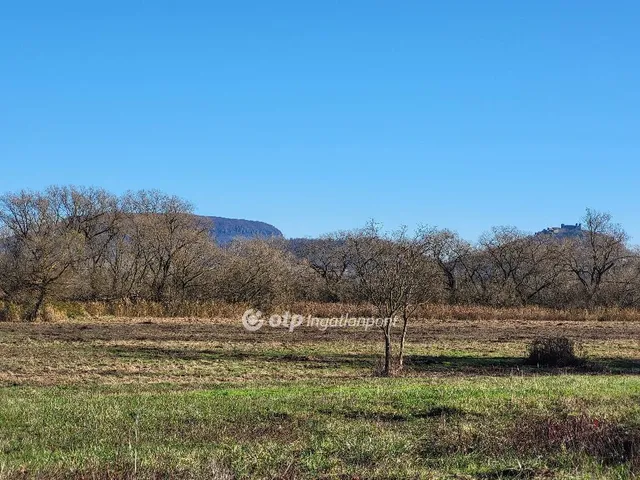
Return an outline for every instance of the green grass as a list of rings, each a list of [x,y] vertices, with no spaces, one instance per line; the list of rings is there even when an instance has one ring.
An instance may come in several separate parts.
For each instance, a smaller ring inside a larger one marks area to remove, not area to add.
[[[547,471],[569,478],[600,476],[610,478],[630,478],[629,466],[622,463],[608,465],[579,452],[557,450],[541,458],[507,450],[489,455],[490,437],[514,426],[520,417],[537,415],[541,418],[587,414],[601,421],[640,426],[640,379],[629,376],[594,377],[571,375],[536,377],[417,379],[371,379],[334,385],[295,384],[261,388],[221,388],[212,390],[143,392],[106,387],[90,391],[79,387],[61,388],[8,387],[0,391],[0,472],[8,477],[18,472],[44,476],[93,474],[114,469],[114,475],[134,475],[139,478],[178,475],[207,477],[212,467],[237,478],[305,478],[355,476],[362,478],[436,478],[454,474],[476,476],[520,471],[543,475]],[[445,439],[437,437],[446,423],[459,438]]]
[[[556,322],[511,324],[503,322],[449,322],[417,324],[410,332],[406,369],[399,378],[377,378],[373,373],[382,348],[378,333],[297,331],[292,335],[272,330],[250,335],[236,322],[196,322],[156,319],[151,323],[85,320],[54,324],[0,324],[0,480],[19,478],[155,479],[160,478],[244,479],[387,478],[586,478],[628,479],[640,473],[640,454],[626,455],[628,444],[640,449],[640,349],[636,324],[563,324],[576,336],[584,331],[588,368],[547,370],[523,366],[527,342],[541,331],[554,332]]]

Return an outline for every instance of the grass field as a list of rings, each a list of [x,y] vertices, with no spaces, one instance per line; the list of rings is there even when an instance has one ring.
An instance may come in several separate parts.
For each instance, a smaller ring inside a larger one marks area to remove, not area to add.
[[[292,333],[266,327],[255,333],[245,332],[238,319],[207,319],[115,318],[69,320],[55,323],[0,323],[0,479],[11,478],[466,478],[633,478],[640,473],[640,322],[497,320],[423,320],[411,326],[406,370],[398,378],[379,378],[374,375],[382,347],[379,332],[348,329],[317,330],[301,327]],[[588,363],[578,369],[540,369],[522,365],[528,342],[540,335],[565,335],[580,341]]]

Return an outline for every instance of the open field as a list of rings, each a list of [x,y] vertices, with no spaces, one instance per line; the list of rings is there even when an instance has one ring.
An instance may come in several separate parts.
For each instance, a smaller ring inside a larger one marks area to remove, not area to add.
[[[411,325],[406,369],[399,378],[376,378],[374,373],[382,348],[379,331],[331,328],[324,331],[301,327],[292,333],[266,327],[255,333],[245,332],[238,319],[107,318],[80,319],[49,323],[0,323],[0,478],[586,478],[632,478],[640,469],[640,322],[543,320],[425,320]],[[578,369],[540,369],[522,365],[528,341],[543,335],[565,335],[580,341],[588,363]]]

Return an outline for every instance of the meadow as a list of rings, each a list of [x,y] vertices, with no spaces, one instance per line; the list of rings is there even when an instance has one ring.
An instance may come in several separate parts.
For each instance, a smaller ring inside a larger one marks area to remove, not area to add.
[[[266,327],[254,333],[245,331],[238,316],[229,314],[226,318],[85,316],[30,323],[0,322],[0,479],[29,478],[145,479],[170,478],[256,479],[481,478],[635,478],[640,472],[640,321],[612,319],[518,318],[499,313],[490,318],[420,319],[410,326],[405,369],[392,379],[377,376],[383,346],[379,330],[301,327],[292,332]],[[548,368],[523,364],[528,344],[536,337],[560,335],[577,340],[586,363],[574,368]]]

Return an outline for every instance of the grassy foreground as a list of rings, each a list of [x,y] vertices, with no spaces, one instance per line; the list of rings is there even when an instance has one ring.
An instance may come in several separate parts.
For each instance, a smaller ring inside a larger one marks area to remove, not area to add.
[[[385,379],[372,376],[380,346],[376,332],[301,331],[290,334],[270,329],[250,335],[233,321],[142,320],[115,319],[74,321],[57,324],[0,324],[0,479],[14,478],[456,478],[632,478],[640,472],[640,393],[638,325],[606,324],[533,325],[530,329],[511,324],[431,322],[414,328],[407,370],[402,378]],[[520,359],[527,339],[545,329],[562,330],[583,340],[591,367],[583,371],[541,371],[521,366]]]

